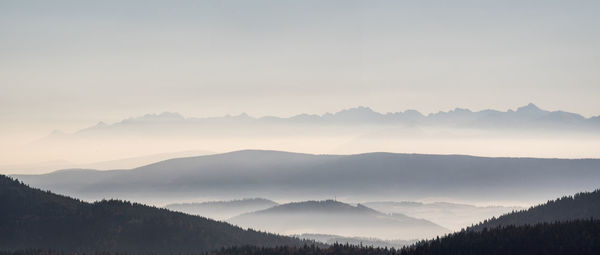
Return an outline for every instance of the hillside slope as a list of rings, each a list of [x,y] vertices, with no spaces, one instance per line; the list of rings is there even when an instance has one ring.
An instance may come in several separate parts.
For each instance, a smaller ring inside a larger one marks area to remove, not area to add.
[[[492,228],[500,226],[535,224],[540,223],[548,223],[562,221],[582,220],[591,218],[600,219],[600,189],[595,191],[578,193],[573,196],[566,196],[555,200],[551,200],[546,203],[525,210],[503,215],[497,218],[492,218],[470,228],[468,230],[482,230],[485,228]]]
[[[442,238],[421,242],[413,246],[399,250],[383,248],[377,248],[365,246],[337,244],[324,248],[307,246],[299,247],[287,247],[265,248],[252,246],[236,247],[220,250],[214,255],[234,255],[243,254],[248,255],[261,254],[284,255],[292,254],[299,255],[344,255],[348,254],[365,255],[461,255],[470,254],[477,255],[481,254],[492,255],[529,255],[533,254],[556,255],[595,255],[600,254],[600,221],[582,220],[584,221],[566,222],[528,226],[508,227],[479,232],[466,231],[453,234]]]
[[[245,213],[266,209],[273,206],[278,205],[276,202],[262,198],[254,198],[250,199],[244,199],[225,201],[212,201],[196,203],[176,203],[165,205],[164,208],[175,211],[196,215],[218,220],[223,220]]]
[[[26,249],[31,248],[51,249],[72,252],[99,251],[115,251],[164,253],[200,252],[214,250],[225,246],[242,245],[275,246],[280,245],[297,245],[301,243],[298,239],[244,230],[225,223],[148,206],[115,200],[86,203],[78,200],[31,188],[13,179],[0,175],[0,229],[0,250]]]

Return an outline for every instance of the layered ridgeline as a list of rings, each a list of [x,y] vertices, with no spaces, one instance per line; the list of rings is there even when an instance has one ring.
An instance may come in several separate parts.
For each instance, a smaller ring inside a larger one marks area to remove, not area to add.
[[[333,154],[351,154],[375,151],[502,156],[592,158],[600,158],[600,116],[587,118],[578,114],[559,111],[546,111],[532,104],[514,110],[502,111],[492,110],[474,111],[459,108],[425,115],[413,110],[388,113],[380,113],[363,106],[325,114],[301,114],[290,117],[252,117],[245,114],[240,115],[208,118],[185,117],[176,113],[149,114],[108,124],[102,123],[71,133],[56,131],[42,139],[23,146],[13,146],[6,154],[0,170],[6,173],[43,173],[59,169],[74,168],[108,169],[112,165],[116,169],[132,168],[130,160],[114,160],[125,157],[144,158],[149,159],[148,155],[163,155],[179,151],[202,150],[225,152],[249,148],[258,148]],[[113,161],[108,164],[95,164],[104,161]]]
[[[593,219],[600,220],[600,189],[595,191],[578,193],[573,196],[566,196],[555,200],[551,200],[546,203],[525,210],[507,214],[499,217],[490,219],[469,228],[469,230],[482,230],[486,228],[493,228],[501,226],[512,226],[531,225],[540,223],[559,222],[578,220]]]
[[[253,198],[249,199],[244,199],[224,201],[214,201],[191,203],[175,203],[164,206],[164,208],[175,211],[178,211],[194,215],[204,216],[205,217],[218,220],[224,220],[241,214],[266,209],[278,205],[276,202],[262,198]]]
[[[435,202],[429,203],[402,201],[401,202],[389,201],[381,201],[377,202],[366,202],[361,204],[385,213],[401,213],[413,217],[426,219],[454,231],[459,231],[464,228],[480,222],[490,218],[499,216],[514,211],[522,210],[522,207],[510,206],[477,206],[465,204],[442,202]]]
[[[419,242],[411,246],[396,250],[358,246],[336,245],[327,248],[307,247],[282,247],[261,249],[256,247],[236,247],[222,250],[216,254],[300,254],[365,254],[432,255],[477,254],[513,254],[518,255],[541,254],[552,255],[556,254],[565,255],[575,254],[586,255],[600,254],[600,190],[580,193],[573,196],[563,197],[529,209],[504,215],[496,219],[492,219],[471,228],[442,237]]]
[[[388,214],[402,214],[413,218],[424,219],[454,231],[458,231],[468,226],[475,224],[492,217],[496,217],[515,210],[522,210],[522,207],[493,206],[476,206],[465,204],[442,202],[425,203],[404,201],[400,202],[388,201],[380,202],[366,202],[361,204],[380,212]],[[169,204],[163,207],[170,210],[183,212],[189,214],[198,215],[218,220],[226,220],[235,216],[265,209],[278,205],[276,202],[262,198],[248,198],[235,200]],[[300,236],[301,238],[314,239],[324,243],[332,244],[336,242],[342,243],[359,244],[372,244],[376,246],[386,247],[401,247],[409,242],[406,240],[388,240],[358,237],[340,236],[325,234],[313,234],[305,233]]]
[[[19,179],[32,186],[88,200],[96,200],[109,197],[152,203],[156,200],[171,202],[190,200],[198,201],[239,199],[240,193],[245,197],[267,197],[274,200],[297,201],[338,197],[348,201],[414,200],[432,197],[450,198],[467,201],[492,201],[521,199],[521,202],[542,201],[585,190],[594,190],[600,182],[600,159],[577,159],[497,158],[451,155],[438,155],[375,153],[348,155],[318,155],[271,151],[247,150],[213,155],[173,159],[129,170],[100,171],[88,170],[66,170],[40,175],[14,175]]]
[[[273,116],[253,117],[244,113],[236,116],[229,115],[221,117],[195,118],[187,118],[178,113],[168,112],[157,114],[147,114],[143,116],[128,118],[116,123],[108,124],[102,122],[71,134],[56,132],[49,137],[60,138],[66,136],[79,136],[117,134],[131,134],[136,132],[168,134],[173,132],[164,127],[178,127],[177,132],[182,132],[186,134],[201,133],[208,130],[216,131],[216,136],[230,131],[230,134],[243,134],[247,132],[239,128],[240,123],[251,130],[258,127],[271,126],[283,128],[287,125],[292,126],[303,125],[304,127],[317,126],[375,126],[379,125],[390,126],[424,126],[478,128],[527,131],[532,128],[539,130],[562,130],[566,128],[571,128],[577,131],[597,131],[600,126],[600,116],[587,118],[579,114],[562,111],[550,111],[542,109],[531,103],[513,110],[503,111],[489,109],[480,111],[473,111],[463,108],[458,108],[448,111],[441,111],[425,115],[415,110],[407,110],[400,112],[381,113],[364,106],[346,109],[334,113],[316,114],[300,114],[290,117],[279,117]]]
[[[372,237],[383,239],[399,239],[408,240],[435,237],[451,231],[426,220],[413,218],[400,214],[385,214],[359,204],[355,206],[332,200],[325,201],[310,201],[290,203],[255,212],[243,214],[232,218],[226,221],[239,226],[285,234],[301,234],[305,233],[324,234],[330,234],[351,237],[355,236]]]
[[[298,245],[302,243],[298,239],[253,231],[247,231],[222,222],[218,222],[201,217],[188,215],[138,204],[115,200],[87,203],[71,198],[32,188],[0,174],[0,250],[37,249],[50,249],[69,252],[95,252],[102,251],[162,254],[189,253],[197,253],[216,249],[227,246],[253,245],[264,246]]]

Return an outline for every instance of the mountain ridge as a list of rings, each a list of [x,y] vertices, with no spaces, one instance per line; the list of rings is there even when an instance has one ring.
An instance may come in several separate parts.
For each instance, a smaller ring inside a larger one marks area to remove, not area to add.
[[[410,200],[417,200],[424,197],[454,195],[470,200],[475,196],[504,197],[527,191],[530,196],[559,196],[593,188],[600,180],[600,174],[597,170],[600,165],[600,159],[550,159],[528,158],[496,158],[469,156],[383,153],[373,153],[350,155],[320,155],[271,151],[247,150],[223,154],[173,159],[129,170],[57,172],[39,175],[12,175],[33,186],[88,199],[100,199],[104,197],[115,197],[136,200],[132,197],[122,197],[148,194],[185,199],[208,200],[207,198],[223,200],[239,198],[237,194],[253,197],[267,197],[271,199],[298,200],[314,199],[327,194],[336,194],[340,197],[356,197],[358,201],[394,198],[399,194]],[[362,187],[361,192],[353,188],[358,186]]]
[[[50,136],[60,136],[78,134],[83,134],[99,130],[107,130],[129,125],[154,124],[164,125],[181,123],[194,124],[213,122],[221,124],[227,124],[233,121],[255,122],[265,124],[313,124],[317,125],[330,124],[377,124],[412,124],[435,125],[447,125],[449,121],[456,121],[458,125],[471,126],[486,126],[492,123],[496,125],[502,122],[525,124],[529,122],[537,121],[546,126],[551,123],[565,125],[571,125],[574,121],[581,125],[589,125],[596,128],[596,121],[600,116],[592,116],[587,118],[579,114],[557,110],[553,111],[544,110],[533,104],[529,103],[514,110],[503,111],[488,109],[477,111],[458,107],[452,110],[426,114],[410,109],[398,112],[381,113],[364,106],[344,109],[334,113],[314,114],[302,113],[287,117],[266,116],[258,117],[252,117],[245,113],[235,116],[227,115],[220,117],[187,117],[175,112],[165,112],[157,114],[147,114],[137,117],[131,117],[111,124],[107,124],[101,121],[97,124],[69,134],[64,133],[58,134],[51,133]]]

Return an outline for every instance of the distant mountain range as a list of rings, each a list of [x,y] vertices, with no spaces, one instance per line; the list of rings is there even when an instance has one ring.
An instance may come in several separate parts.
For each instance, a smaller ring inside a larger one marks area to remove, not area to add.
[[[247,149],[265,149],[328,154],[351,154],[381,151],[415,153],[458,154],[489,156],[548,157],[573,158],[600,158],[600,116],[587,118],[577,114],[560,111],[547,111],[530,104],[514,110],[502,111],[492,110],[474,111],[458,108],[454,110],[425,115],[413,110],[391,113],[380,113],[366,107],[358,107],[327,114],[301,114],[290,117],[253,117],[246,114],[231,116],[204,118],[185,117],[177,113],[148,114],[108,124],[103,122],[71,133],[56,131],[35,141],[11,148],[0,170],[6,173],[39,173],[68,168],[107,169],[106,166],[124,167],[138,167],[150,162],[146,155],[166,155],[181,151],[201,151],[226,152]],[[121,158],[138,158],[123,162]],[[108,162],[103,164],[87,164],[91,162]],[[47,162],[32,165],[31,162]]]
[[[355,206],[332,200],[324,201],[310,201],[289,203],[254,212],[244,214],[228,219],[227,222],[240,226],[265,231],[286,234],[296,234],[309,233],[372,237],[384,239],[401,239],[408,240],[432,237],[450,232],[451,231],[426,220],[413,218],[402,214],[385,214],[359,204]]]
[[[406,110],[402,112],[380,113],[364,106],[342,110],[338,112],[319,115],[315,114],[300,114],[288,118],[282,117],[267,116],[258,118],[243,114],[231,116],[204,118],[186,118],[178,113],[166,112],[159,114],[149,114],[139,117],[133,117],[111,124],[100,122],[96,125],[78,131],[72,135],[83,135],[131,132],[157,132],[155,128],[164,128],[168,126],[179,126],[177,132],[194,132],[218,127],[235,130],[241,123],[247,128],[253,128],[265,125],[299,125],[318,126],[341,125],[345,126],[392,125],[398,125],[408,127],[423,126],[463,128],[504,129],[520,130],[533,128],[547,130],[559,130],[568,128],[572,131],[598,131],[600,127],[600,116],[588,118],[578,114],[561,111],[549,111],[541,109],[531,103],[514,110],[503,111],[493,110],[472,111],[468,109],[458,108],[446,112],[442,111],[425,115],[415,110]],[[58,138],[69,135],[61,132],[53,132],[50,136]]]
[[[93,203],[87,203],[71,198],[32,188],[0,174],[0,250],[36,249],[49,249],[62,252],[75,253],[98,252],[102,251],[157,254],[197,253],[211,251],[223,247],[237,245],[277,246],[286,245],[300,245],[304,243],[298,239],[242,229],[229,224],[200,217],[118,200],[101,201]]]
[[[496,158],[450,155],[435,155],[380,153],[371,153],[352,155],[318,155],[271,151],[247,150],[228,153],[204,156],[172,159],[129,170],[98,171],[81,169],[65,170],[39,175],[13,175],[32,186],[89,200],[108,198],[118,198],[157,204],[156,200],[173,202],[239,199],[240,193],[247,197],[267,197],[274,200],[297,201],[338,197],[347,201],[408,200],[417,200],[429,197],[444,197],[467,201],[496,201],[500,200],[518,202],[544,201],[551,198],[586,190],[595,190],[600,182],[600,159],[577,159]]]
[[[254,198],[250,199],[246,199],[223,201],[215,201],[195,203],[176,203],[165,205],[164,208],[175,211],[183,212],[188,214],[197,215],[217,220],[224,220],[245,213],[266,209],[278,205],[278,203],[267,199],[259,198]]]

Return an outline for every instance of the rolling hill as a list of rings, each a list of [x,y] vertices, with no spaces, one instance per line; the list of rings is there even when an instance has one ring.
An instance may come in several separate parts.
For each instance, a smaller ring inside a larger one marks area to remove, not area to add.
[[[227,246],[242,245],[274,246],[279,245],[298,245],[302,243],[298,239],[253,231],[247,231],[229,224],[200,217],[118,200],[105,200],[93,203],[88,203],[49,192],[31,188],[13,179],[0,175],[0,202],[2,206],[0,212],[0,250],[37,249],[49,249],[67,252],[96,252],[101,251],[164,254],[205,252]]]
[[[400,202],[390,201],[381,201],[377,202],[366,202],[361,204],[385,213],[401,213],[411,217],[426,219],[454,231],[458,231],[470,225],[475,224],[492,217],[496,217],[509,212],[524,209],[521,207],[495,206],[477,206],[465,204],[442,202],[425,203],[404,201]]]
[[[350,155],[317,155],[274,151],[246,150],[214,155],[172,159],[129,170],[96,171],[92,170],[66,170],[40,175],[13,175],[31,186],[91,201],[106,198],[116,198],[156,204],[158,200],[167,203],[194,200],[199,201],[240,199],[240,193],[245,197],[266,197],[277,200],[297,201],[330,198],[334,195],[345,200],[361,201],[402,200],[416,200],[428,197],[451,197],[457,200],[474,201],[521,200],[528,203],[532,201],[543,201],[584,190],[594,190],[600,181],[600,159],[493,158],[455,155],[441,155],[374,153]]]
[[[332,200],[312,201],[298,202],[279,205],[271,208],[234,217],[226,221],[244,227],[284,234],[301,234],[306,233],[339,235],[344,236],[351,236],[374,237],[384,239],[399,239],[408,240],[438,236],[451,231],[426,220],[413,218],[400,214],[385,214],[359,204],[355,206]]]

